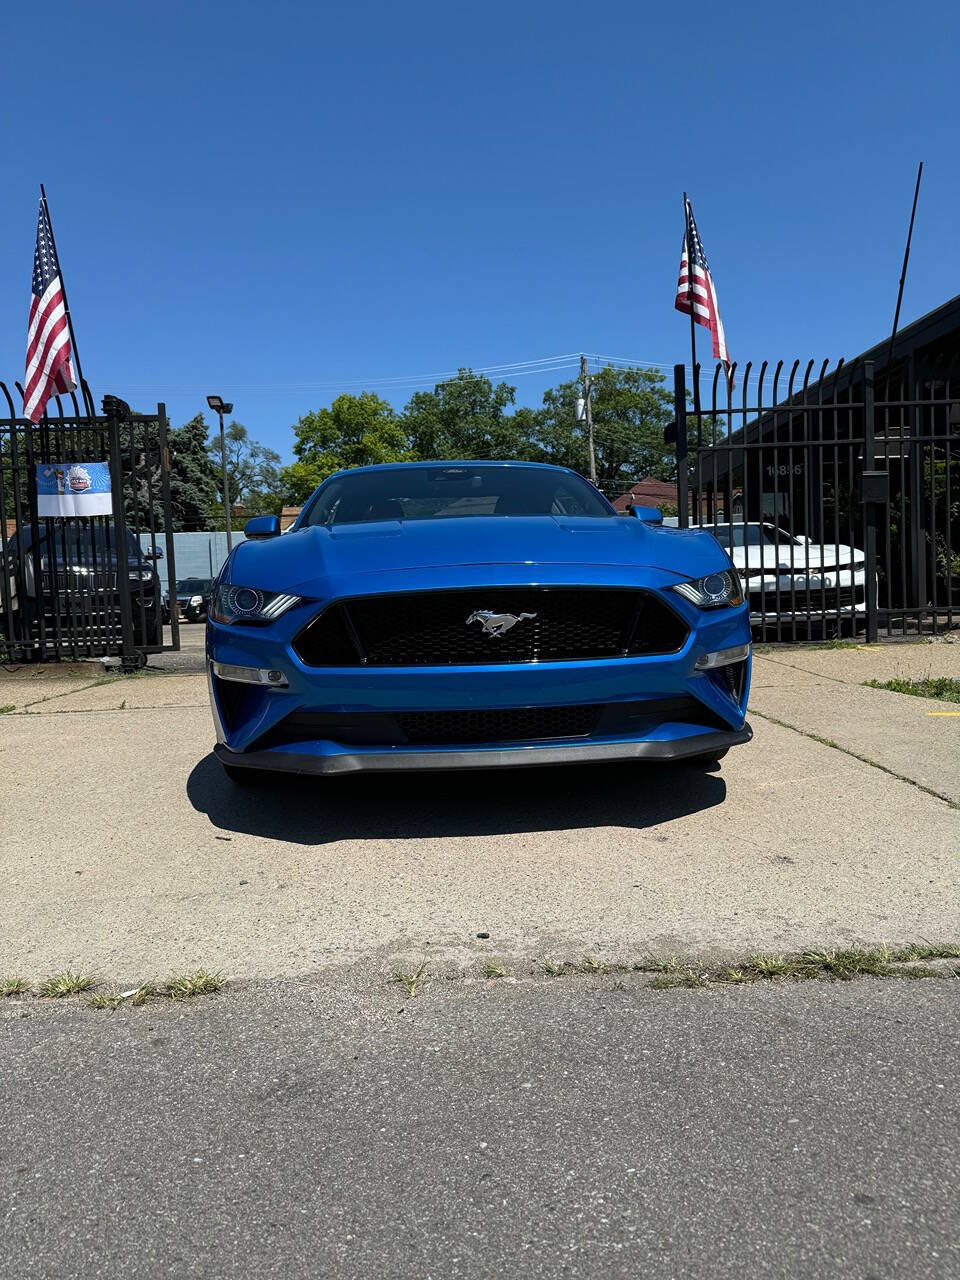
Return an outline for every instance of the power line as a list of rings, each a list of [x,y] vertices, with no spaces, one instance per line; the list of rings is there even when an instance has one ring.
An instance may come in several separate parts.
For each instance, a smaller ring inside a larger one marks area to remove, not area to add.
[[[523,377],[579,368],[580,353],[560,355],[484,366],[460,366],[468,371],[464,376],[459,369],[430,374],[414,374],[290,383],[238,383],[229,379],[232,394],[311,393],[329,391],[363,389],[403,390],[458,381],[462,376]],[[665,363],[588,353],[588,358],[602,364],[623,368],[630,367],[668,372],[673,366]],[[166,395],[205,395],[205,386],[163,384]],[[156,383],[124,383],[123,386],[131,393],[156,391]]]

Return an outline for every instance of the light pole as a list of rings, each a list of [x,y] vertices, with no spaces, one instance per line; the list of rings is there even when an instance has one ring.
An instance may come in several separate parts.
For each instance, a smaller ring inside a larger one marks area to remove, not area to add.
[[[230,414],[233,410],[233,404],[224,402],[220,396],[208,395],[207,400],[208,406],[218,414],[221,451],[223,499],[224,504],[226,537],[228,556],[232,548],[231,513],[224,429],[224,414]]]

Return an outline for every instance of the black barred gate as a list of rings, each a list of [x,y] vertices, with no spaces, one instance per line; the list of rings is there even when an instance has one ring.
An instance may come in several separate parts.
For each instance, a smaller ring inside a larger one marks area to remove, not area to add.
[[[876,381],[872,360],[843,365],[769,366],[735,368],[733,388],[719,365],[706,385],[698,365],[691,389],[683,365],[674,367],[679,525],[710,527],[729,552],[743,580],[757,639],[794,642],[836,634],[874,639],[937,633],[960,625],[960,369],[956,360],[940,362],[909,381],[906,368]]]
[[[172,613],[169,641],[164,641],[163,598],[176,599],[165,407],[158,405],[156,414],[135,414],[117,397],[105,397],[102,415],[95,415],[89,389],[84,387],[84,409],[73,394],[50,401],[47,414],[37,425],[18,415],[23,393],[18,383],[13,393],[0,381],[0,435],[0,660],[9,663],[117,658],[127,669],[142,665],[149,654],[180,646],[175,608]],[[50,514],[83,504],[97,511],[83,515]]]

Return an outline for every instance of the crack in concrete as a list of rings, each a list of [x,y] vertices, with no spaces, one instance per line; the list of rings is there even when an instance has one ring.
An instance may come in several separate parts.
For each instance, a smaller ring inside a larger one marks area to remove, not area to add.
[[[862,755],[831,739],[788,723],[754,708],[750,708],[749,714],[794,732],[808,739],[830,748],[837,750],[851,758],[868,765],[898,780],[902,781],[943,802],[951,809],[960,811],[960,804],[944,794],[939,792],[868,757]]]

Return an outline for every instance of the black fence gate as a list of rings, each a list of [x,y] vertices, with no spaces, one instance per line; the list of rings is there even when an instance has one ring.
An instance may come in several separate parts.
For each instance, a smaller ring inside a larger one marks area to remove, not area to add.
[[[95,415],[88,388],[84,387],[85,410],[81,410],[75,395],[56,399],[57,412],[34,424],[16,413],[23,394],[18,383],[13,394],[0,381],[0,413],[5,405],[10,416],[0,418],[0,660],[10,663],[117,657],[126,668],[142,665],[149,654],[180,646],[176,610],[172,609],[169,641],[164,643],[163,615],[164,577],[169,600],[176,599],[165,407],[159,403],[156,414],[135,414],[117,397],[105,397],[102,416]],[[110,496],[101,515],[51,516],[38,488],[59,486],[53,493],[70,497],[90,486],[90,464],[108,464]]]
[[[946,361],[909,385],[903,371],[875,383],[872,360],[815,369],[812,360],[802,371],[800,365],[733,369],[733,388],[720,365],[705,386],[699,365],[688,389],[684,365],[675,366],[679,525],[711,527],[740,571],[757,637],[769,641],[798,641],[842,634],[863,635],[867,640],[939,632],[960,625],[960,367]]]

